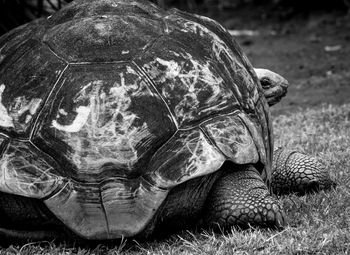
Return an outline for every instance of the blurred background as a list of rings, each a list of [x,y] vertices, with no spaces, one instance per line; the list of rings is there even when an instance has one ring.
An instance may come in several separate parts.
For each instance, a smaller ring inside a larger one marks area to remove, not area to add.
[[[211,17],[220,22],[240,44],[254,66],[268,68],[279,73],[290,81],[289,95],[272,109],[272,114],[287,114],[310,107],[318,107],[323,104],[339,104],[350,103],[350,0],[151,0],[166,9],[174,7],[187,11]],[[37,18],[50,15],[66,5],[73,0],[0,0],[0,35],[20,25]]]

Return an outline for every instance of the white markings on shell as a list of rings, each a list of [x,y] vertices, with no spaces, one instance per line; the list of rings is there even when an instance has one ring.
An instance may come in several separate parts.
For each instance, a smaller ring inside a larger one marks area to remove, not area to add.
[[[209,142],[201,130],[197,129],[193,129],[191,130],[180,130],[169,142],[162,150],[167,153],[160,155],[156,155],[158,163],[156,164],[155,171],[156,178],[154,179],[156,182],[156,186],[168,189],[188,180],[197,177],[209,174],[219,169],[225,160],[224,155],[214,146]]]
[[[66,116],[67,116],[68,113],[63,109],[59,109],[59,114]]]
[[[0,159],[0,191],[8,193],[31,197],[34,198],[41,198],[50,194],[54,188],[62,182],[62,178],[52,174],[51,172],[52,168],[39,158],[38,158],[36,162],[32,162],[32,160],[27,158],[28,154],[14,153],[6,154]]]
[[[192,178],[210,173],[215,171],[220,168],[223,162],[224,162],[224,158],[222,154],[215,150],[213,146],[207,142],[202,132],[200,132],[200,137],[192,141],[187,139],[185,143],[187,149],[190,153],[190,157],[187,161],[186,168],[186,173],[191,173],[190,177]],[[196,168],[192,170],[191,168]]]
[[[24,124],[28,124],[32,119],[33,115],[37,112],[43,100],[40,98],[32,98],[29,102],[25,96],[20,96],[14,99],[13,104],[9,109],[9,112],[6,108],[2,103],[2,95],[5,89],[5,85],[3,83],[0,87],[0,126],[7,127],[15,127],[15,123],[20,125],[22,124],[20,120],[25,114],[24,119],[25,120]]]
[[[15,98],[14,103],[15,101],[15,103],[13,107],[11,107],[11,114],[15,121],[15,122],[19,122],[19,119],[25,114],[26,114],[25,119],[25,123],[28,124],[32,118],[39,108],[43,100],[39,98],[34,98],[29,101],[24,97],[26,96],[22,96]]]
[[[204,26],[198,23],[190,21],[187,21],[183,23],[184,29],[185,27],[184,32],[189,32],[189,31],[196,34],[200,34],[201,36],[206,35],[212,37],[212,49],[216,56],[219,61],[221,59],[220,54],[224,51],[228,56],[233,55],[230,50],[222,39],[214,33]]]
[[[156,61],[160,64],[167,67],[166,71],[166,77],[160,82],[165,82],[165,79],[173,79],[179,76],[181,71],[181,67],[176,61],[172,60],[165,60],[158,58],[156,58]]]
[[[79,106],[76,110],[77,115],[76,116],[72,123],[69,125],[62,125],[60,124],[55,120],[52,121],[52,126],[59,130],[66,132],[72,133],[75,132],[79,132],[86,123],[88,119],[90,112],[90,108],[88,107],[83,106]]]
[[[111,29],[112,31],[112,26],[107,23],[95,23],[94,26],[95,30],[101,38],[102,37],[108,37],[110,34]]]
[[[13,118],[10,116],[6,108],[2,103],[2,96],[4,91],[6,87],[4,84],[1,84],[0,87],[0,126],[5,127],[12,127],[14,128]]]
[[[74,149],[71,157],[73,162],[78,166],[81,171],[98,171],[99,167],[106,163],[118,165],[122,164],[131,165],[138,160],[139,156],[136,147],[139,142],[142,138],[151,136],[146,121],[140,126],[133,125],[138,116],[129,110],[132,103],[130,93],[136,94],[142,93],[136,79],[134,84],[126,84],[124,74],[120,73],[120,80],[110,87],[108,91],[104,91],[104,81],[98,80],[91,82],[82,88],[74,98],[75,105],[79,105],[88,100],[89,104],[84,106],[78,106],[75,111],[78,113],[74,120],[71,124],[64,126],[59,123],[59,119],[52,121],[52,127],[58,130],[65,132],[63,140]],[[134,71],[130,68],[126,71],[132,75]],[[67,112],[65,109],[60,109],[58,113]],[[76,134],[73,132],[80,132]]]
[[[189,53],[182,53],[184,61],[180,62],[158,58],[155,59],[155,65],[160,65],[165,67],[164,75],[157,81],[166,84],[162,89],[161,93],[166,99],[170,100],[173,96],[175,90],[182,86],[186,88],[187,92],[177,104],[174,109],[175,115],[182,119],[191,119],[199,113],[195,109],[203,113],[209,112],[215,110],[220,110],[222,106],[227,104],[227,100],[232,96],[232,92],[229,90],[225,90],[225,98],[219,102],[217,99],[221,96],[223,87],[223,80],[220,76],[216,76],[210,69],[210,62],[201,63],[190,55]],[[201,92],[208,89],[212,92],[209,97],[205,99],[205,107],[201,109],[200,104],[202,103],[198,97]],[[198,86],[199,82],[203,84],[202,86]],[[173,82],[178,78],[179,82]]]
[[[217,98],[221,91],[220,86],[223,81],[221,77],[217,77],[213,75],[209,68],[209,63],[201,64],[187,53],[186,58],[191,62],[192,68],[189,72],[185,74],[181,74],[178,76],[183,84],[188,87],[188,92],[183,99],[179,102],[175,108],[175,112],[177,116],[182,116],[183,119],[189,119],[193,117],[193,111],[185,111],[185,108],[188,107],[198,108],[200,104],[200,99],[199,101],[198,96],[202,88],[195,87],[200,81],[207,85],[203,87],[209,86],[212,90],[212,94],[206,101],[207,104],[212,105],[211,109],[200,109],[201,112],[207,112],[219,107],[221,103],[227,103],[225,102],[220,102],[219,104],[215,102]]]
[[[212,48],[212,52],[213,52],[217,60],[221,62],[225,66],[228,64],[224,62],[222,60],[223,57],[222,54],[230,59],[235,58],[235,54],[232,51],[220,37],[214,33],[204,26],[198,23],[190,21],[187,21],[182,24],[185,27],[184,32],[191,32],[197,34],[204,35],[211,37]],[[249,91],[253,91],[254,95],[253,94],[255,102],[258,99],[255,87],[255,84],[250,75],[247,71],[243,64],[238,61],[230,61],[232,70],[237,70],[237,72],[242,72],[241,77],[245,79],[244,83],[248,86]],[[241,98],[242,97],[240,91],[235,87],[237,95]],[[225,31],[220,24],[218,24],[219,28],[223,29]],[[246,59],[246,58],[243,54],[243,58]],[[227,70],[228,74],[231,71]],[[236,86],[231,86],[234,87]]]

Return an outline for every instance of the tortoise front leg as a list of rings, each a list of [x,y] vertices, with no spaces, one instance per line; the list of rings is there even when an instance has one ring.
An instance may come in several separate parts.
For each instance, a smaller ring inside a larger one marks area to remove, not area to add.
[[[307,193],[324,189],[328,189],[335,186],[335,182],[333,182],[327,169],[315,158],[296,151],[286,150],[278,147],[274,152],[272,171],[272,179],[271,183],[273,192],[280,195],[294,192],[301,195]]]
[[[236,169],[230,169],[216,181],[211,189],[204,208],[204,224],[215,228],[217,227],[226,229],[232,226],[238,226],[242,228],[246,228],[250,226],[281,228],[286,224],[286,222],[283,210],[277,199],[271,195],[267,187],[256,169],[250,165],[241,166],[231,165]]]
[[[324,166],[314,158],[296,151],[284,150],[280,148],[274,151],[272,179],[272,188],[275,194],[285,194],[293,192],[300,194],[304,194],[308,192],[329,188],[335,186],[335,184],[331,179],[328,172]],[[255,68],[255,71],[259,79],[269,106],[273,105],[280,101],[282,97],[286,96],[288,85],[288,81],[280,75],[269,70],[265,69]]]

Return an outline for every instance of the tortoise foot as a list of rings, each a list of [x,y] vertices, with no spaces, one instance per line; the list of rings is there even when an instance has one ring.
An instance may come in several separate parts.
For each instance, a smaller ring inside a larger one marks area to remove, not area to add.
[[[240,166],[237,170],[228,172],[215,182],[207,199],[205,209],[204,224],[214,228],[227,229],[236,226],[243,229],[251,226],[275,228],[283,228],[286,224],[285,216],[282,208],[278,200],[271,195],[256,169],[252,166]]]
[[[302,195],[308,193],[331,188],[337,184],[331,179],[329,172],[323,164],[322,164],[315,158],[296,151],[286,150],[279,148],[274,151],[272,179],[271,185],[274,193],[281,195],[291,193],[296,193]]]

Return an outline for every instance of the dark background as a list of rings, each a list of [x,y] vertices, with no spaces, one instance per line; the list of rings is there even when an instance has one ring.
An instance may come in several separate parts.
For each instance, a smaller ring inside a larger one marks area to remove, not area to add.
[[[180,9],[202,14],[210,16],[214,18],[219,18],[223,12],[230,13],[235,15],[239,15],[239,11],[243,8],[250,8],[252,13],[258,8],[264,8],[266,13],[260,13],[261,17],[265,19],[273,17],[283,19],[289,19],[299,14],[307,15],[311,12],[320,11],[332,11],[336,10],[346,12],[350,5],[349,0],[176,0],[152,0],[165,8],[176,7]],[[36,18],[49,15],[53,12],[58,10],[68,2],[73,0],[0,0],[0,35],[18,26]]]

